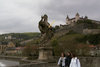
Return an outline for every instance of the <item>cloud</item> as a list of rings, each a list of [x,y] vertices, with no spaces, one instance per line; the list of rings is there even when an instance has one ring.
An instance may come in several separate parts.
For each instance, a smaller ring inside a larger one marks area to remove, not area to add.
[[[49,16],[49,23],[53,22],[55,19],[55,22],[53,26],[55,25],[64,24],[65,24],[65,19],[67,15],[67,13],[70,17],[74,17],[77,12],[79,12],[81,16],[83,16],[87,15],[89,18],[97,20],[100,20],[99,17],[100,19],[99,11],[100,13],[100,7],[99,9],[100,3],[99,5],[100,1],[98,0],[0,0],[0,33],[11,32],[39,32],[38,25],[38,23],[41,17],[41,15],[46,14]]]
[[[43,13],[47,13],[49,15],[49,19],[50,21],[55,20],[55,22],[56,20],[55,25],[61,24],[65,24],[66,20],[65,22],[65,19],[68,14],[70,18],[71,16],[71,18],[74,17],[77,12],[80,12],[78,13],[82,16],[87,16],[91,19],[100,20],[99,17],[100,19],[99,11],[100,13],[100,7],[99,9],[100,3],[99,5],[100,1],[98,0],[87,0],[89,1],[85,0],[53,0],[48,4],[50,5],[45,6],[44,11],[41,12],[41,15]]]
[[[41,14],[40,16],[39,14],[39,10],[40,12],[41,7],[46,6],[49,2],[49,0],[48,1],[46,0],[41,0],[43,1],[37,0],[0,0],[0,31],[1,33],[6,32],[35,32],[39,31],[38,28],[38,23],[40,19]]]

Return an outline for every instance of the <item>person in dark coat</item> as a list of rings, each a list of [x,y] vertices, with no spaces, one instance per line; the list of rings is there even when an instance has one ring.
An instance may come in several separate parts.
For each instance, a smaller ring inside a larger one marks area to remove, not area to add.
[[[69,67],[70,66],[71,58],[72,60],[71,53],[69,52],[67,52],[66,61],[65,59],[66,67]]]

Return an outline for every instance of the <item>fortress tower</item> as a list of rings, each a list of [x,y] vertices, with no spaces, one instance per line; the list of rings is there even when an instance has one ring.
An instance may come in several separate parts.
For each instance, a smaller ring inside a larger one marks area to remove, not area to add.
[[[80,16],[78,12],[75,17],[75,22],[77,22],[80,18]]]
[[[71,22],[71,21],[68,15],[67,14],[66,20],[66,24],[70,24]]]

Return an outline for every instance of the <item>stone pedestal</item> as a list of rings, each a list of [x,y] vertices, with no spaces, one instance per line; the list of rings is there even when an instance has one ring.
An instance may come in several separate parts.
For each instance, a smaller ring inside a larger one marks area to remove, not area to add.
[[[39,55],[38,60],[48,60],[46,61],[51,60],[53,59],[53,48],[51,47],[40,47],[39,50]]]

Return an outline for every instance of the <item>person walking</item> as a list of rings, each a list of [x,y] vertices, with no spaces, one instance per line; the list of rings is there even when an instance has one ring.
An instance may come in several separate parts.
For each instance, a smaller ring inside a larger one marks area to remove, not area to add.
[[[66,58],[64,53],[61,53],[61,56],[58,61],[58,65],[61,67],[66,67],[66,66],[65,62]]]
[[[67,52],[66,59],[65,61],[66,67],[69,67],[70,66],[71,58],[72,60],[71,53],[69,52]]]
[[[79,59],[74,55],[76,54],[72,54],[72,57],[71,62],[69,67],[81,67]]]

